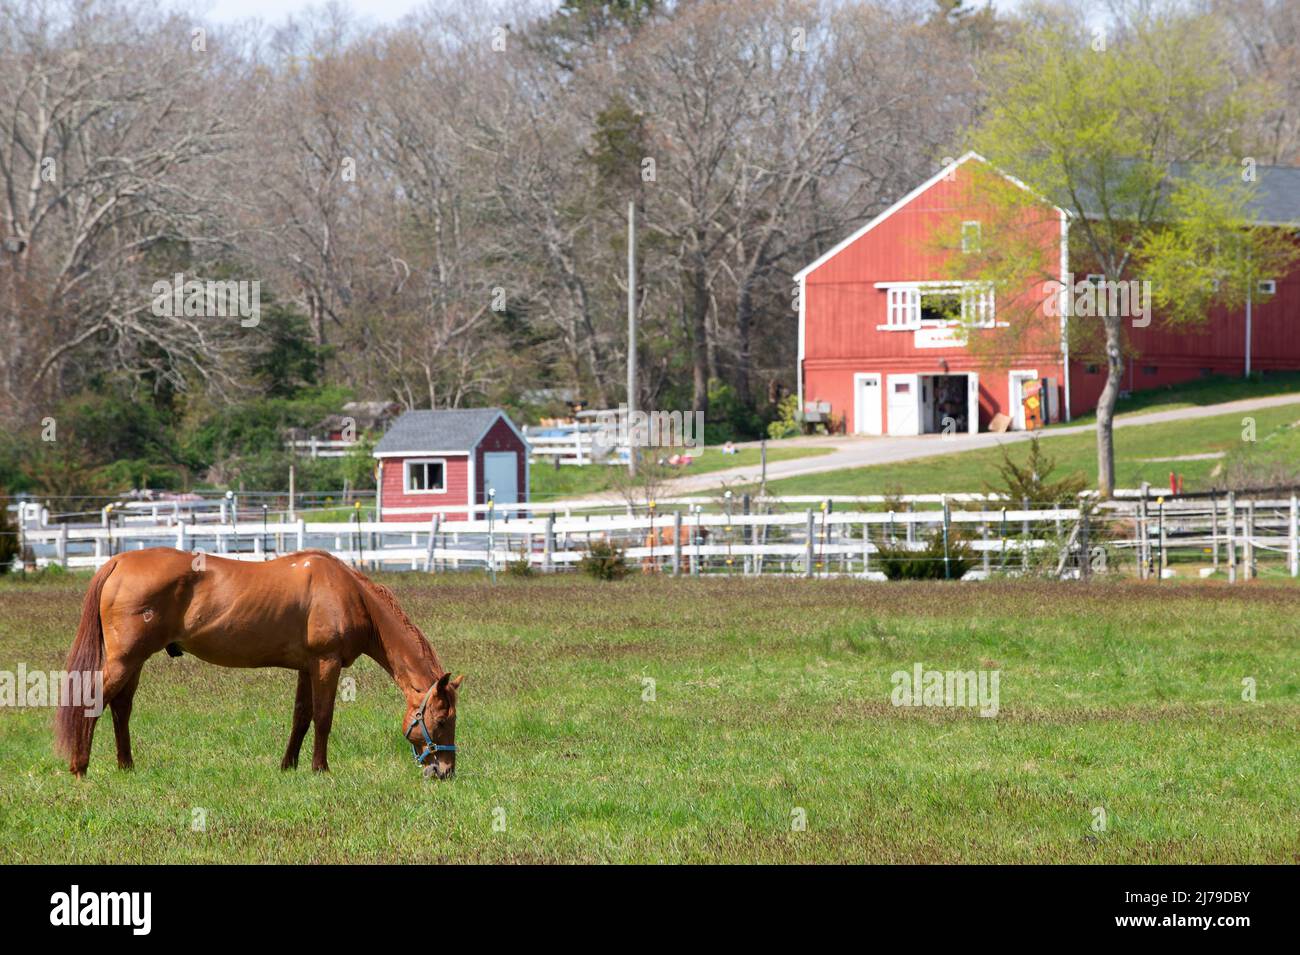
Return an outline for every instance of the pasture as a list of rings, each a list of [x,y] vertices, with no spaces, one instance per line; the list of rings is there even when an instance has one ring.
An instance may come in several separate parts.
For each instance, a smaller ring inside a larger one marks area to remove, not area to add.
[[[356,700],[339,703],[331,738],[329,775],[278,769],[289,727],[295,676],[276,670],[234,671],[160,655],[146,665],[132,718],[136,771],[116,769],[110,718],[100,721],[87,780],[77,782],[51,751],[51,710],[0,707],[0,862],[936,862],[1300,862],[1300,591],[1291,583],[1040,583],[1026,582],[865,584],[849,580],[639,579],[604,585],[571,576],[531,579],[407,574],[383,577],[453,671],[467,674],[458,729],[458,776],[443,783],[423,780],[400,733],[401,696],[378,666],[364,658],[351,669]],[[55,575],[36,581],[0,580],[0,670],[62,668],[87,578]],[[1000,671],[1000,709],[993,719],[971,709],[891,706],[891,673],[925,669]],[[1243,677],[1255,680],[1256,701],[1243,701]]]

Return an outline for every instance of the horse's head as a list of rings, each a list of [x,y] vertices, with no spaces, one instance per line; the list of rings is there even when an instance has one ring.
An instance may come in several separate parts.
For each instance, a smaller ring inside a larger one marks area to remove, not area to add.
[[[406,738],[410,742],[418,764],[424,767],[425,776],[446,779],[454,775],[456,754],[455,739],[456,711],[458,692],[464,677],[450,678],[450,673],[444,673],[421,698],[419,703],[408,707],[403,723]]]

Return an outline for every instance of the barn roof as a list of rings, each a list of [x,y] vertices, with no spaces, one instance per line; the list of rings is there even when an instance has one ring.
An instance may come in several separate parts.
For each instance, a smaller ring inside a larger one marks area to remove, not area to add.
[[[408,411],[401,415],[376,445],[374,451],[375,457],[407,453],[469,453],[475,448],[499,418],[504,418],[518,436],[518,431],[500,408],[477,408],[473,409],[420,410]]]
[[[1289,226],[1300,225],[1300,167],[1279,165],[1257,165],[1255,169],[1256,181],[1244,211],[1257,226]],[[1164,185],[1167,190],[1175,183],[1190,177],[1196,172],[1196,167],[1190,164],[1176,162],[1169,165]],[[1094,193],[1085,190],[1079,199],[1089,219],[1101,217],[1101,205]],[[1225,174],[1234,181],[1238,173],[1234,169]]]

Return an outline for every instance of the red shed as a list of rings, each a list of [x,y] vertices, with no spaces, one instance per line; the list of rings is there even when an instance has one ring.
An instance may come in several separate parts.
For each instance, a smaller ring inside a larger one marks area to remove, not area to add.
[[[502,409],[411,410],[401,415],[374,448],[378,469],[377,507],[382,521],[427,521],[436,510],[447,520],[463,520],[474,515],[470,510],[456,511],[455,506],[486,504],[490,488],[498,506],[529,501],[528,443]]]
[[[843,424],[848,433],[906,435],[955,429],[972,432],[986,428],[994,414],[1006,413],[1015,427],[1024,427],[1025,394],[1041,389],[1050,421],[1066,419],[1094,408],[1105,380],[1105,368],[1071,359],[1060,317],[1044,318],[1043,334],[1024,339],[1017,354],[1000,357],[997,363],[971,353],[956,326],[966,326],[972,336],[1001,321],[995,294],[972,283],[944,281],[941,254],[927,238],[960,214],[964,244],[968,228],[977,242],[981,210],[969,208],[962,167],[971,161],[987,162],[973,152],[967,154],[919,186],[794,276],[799,285],[798,383],[801,409]],[[1128,329],[1128,342],[1136,354],[1126,358],[1125,389],[1142,390],[1209,375],[1300,368],[1300,274],[1300,268],[1263,284],[1274,296],[1248,314],[1215,309],[1204,327],[1177,332],[1162,328],[1158,318],[1149,327]],[[1300,226],[1300,167],[1261,167],[1253,213],[1261,226]],[[1089,271],[1085,262],[1070,260],[1070,217],[1061,209],[1045,204],[1049,214],[1026,226],[1059,266],[1063,285]],[[964,317],[960,323],[948,318],[958,299]]]

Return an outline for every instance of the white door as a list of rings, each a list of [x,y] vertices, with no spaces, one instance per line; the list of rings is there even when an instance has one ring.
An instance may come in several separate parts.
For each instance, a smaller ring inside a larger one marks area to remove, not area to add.
[[[859,373],[854,375],[855,399],[855,434],[881,435],[883,431],[883,410],[881,390],[881,378],[879,374]]]
[[[1025,382],[1033,380],[1038,377],[1036,370],[1010,370],[1009,375],[1009,401],[1010,407],[1007,412],[1012,420],[1012,427],[1016,430],[1024,430],[1025,426],[1023,398],[1024,400],[1023,386]]]
[[[971,435],[979,432],[979,392],[978,373],[967,373],[967,409],[968,431]]]
[[[887,375],[888,397],[888,434],[893,435],[916,435],[920,433],[920,401],[919,376],[915,374],[907,375]]]
[[[518,456],[516,452],[486,452],[484,456],[484,472],[485,494],[488,489],[495,490],[494,499],[497,505],[518,503]]]

